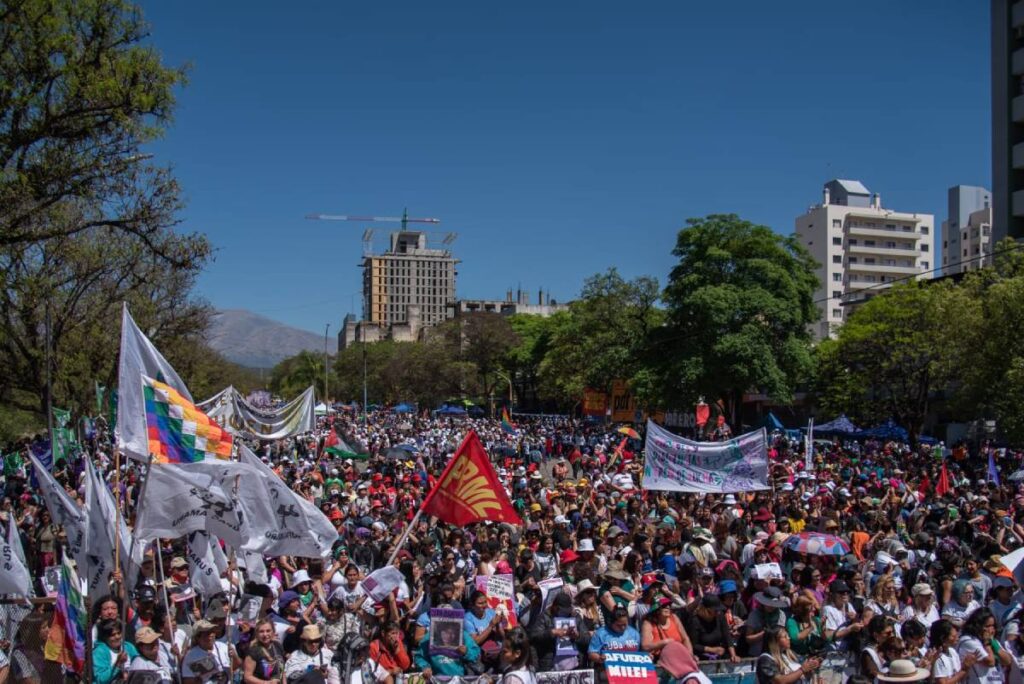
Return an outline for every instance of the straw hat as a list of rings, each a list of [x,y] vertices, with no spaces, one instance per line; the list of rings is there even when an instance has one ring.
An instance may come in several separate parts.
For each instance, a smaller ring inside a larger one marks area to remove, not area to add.
[[[303,629],[301,633],[300,639],[304,641],[314,641],[322,639],[323,636],[318,626],[314,624],[315,625],[306,625]]]
[[[903,659],[892,660],[887,674],[877,674],[877,680],[881,682],[909,682],[922,681],[930,677],[930,672],[926,669],[917,667],[912,661]]]

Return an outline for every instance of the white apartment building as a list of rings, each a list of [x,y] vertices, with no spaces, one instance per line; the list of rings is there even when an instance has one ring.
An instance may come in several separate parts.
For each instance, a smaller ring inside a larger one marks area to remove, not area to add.
[[[991,192],[982,187],[958,185],[950,188],[948,192],[948,209],[947,218],[942,224],[942,259],[943,275],[951,275],[979,269],[992,264],[992,229],[993,213]]]
[[[934,215],[898,212],[881,207],[880,195],[871,193],[860,181],[835,179],[825,184],[822,203],[811,207],[795,221],[795,234],[819,264],[817,271],[819,286],[814,296],[822,315],[813,332],[816,339],[832,336],[856,304],[865,301],[895,282],[914,277],[932,277],[931,271],[934,267]]]

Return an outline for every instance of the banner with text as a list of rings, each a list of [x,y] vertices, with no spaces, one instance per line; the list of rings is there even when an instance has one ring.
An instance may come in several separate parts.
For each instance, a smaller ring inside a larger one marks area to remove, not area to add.
[[[309,388],[294,400],[277,409],[260,409],[250,404],[232,385],[209,399],[196,405],[231,433],[255,436],[262,440],[275,440],[297,435],[313,430],[315,424],[314,408],[315,400],[313,387]]]
[[[644,489],[698,493],[732,493],[768,489],[768,471],[767,438],[763,428],[723,442],[698,442],[679,437],[648,420],[644,474],[642,485]]]

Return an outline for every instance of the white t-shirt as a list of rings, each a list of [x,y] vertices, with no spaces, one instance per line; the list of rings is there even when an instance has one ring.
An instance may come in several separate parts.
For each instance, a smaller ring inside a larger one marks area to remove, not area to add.
[[[914,606],[907,606],[903,611],[901,615],[901,619],[904,623],[909,620],[914,619],[930,630],[932,623],[941,618],[937,608],[934,603],[929,606],[928,610],[924,615],[917,611]]]
[[[980,660],[987,657],[987,653],[981,641],[976,638],[968,636],[961,636],[958,646],[958,651],[961,658],[971,652],[978,657],[978,662],[971,666],[967,680],[971,684],[1002,684],[1004,680],[1002,671],[998,664],[990,667],[983,664]]]
[[[942,612],[942,616],[951,620],[957,627],[961,627],[966,620],[968,615],[978,608],[979,604],[973,600],[965,607],[961,605],[958,601],[954,600],[945,605]]]
[[[139,671],[157,672],[160,678],[161,684],[165,684],[174,681],[174,673],[176,669],[163,651],[158,651],[158,661],[156,662],[147,659],[140,656],[135,657],[131,662],[127,670],[128,673]]]
[[[197,677],[202,682],[212,681],[222,672],[230,672],[231,661],[228,646],[219,642],[215,642],[213,651],[207,651],[195,645],[186,653],[182,665],[182,677]]]
[[[932,674],[933,678],[945,678],[955,676],[960,670],[962,666],[962,662],[958,653],[954,648],[948,648],[937,657],[932,668]]]

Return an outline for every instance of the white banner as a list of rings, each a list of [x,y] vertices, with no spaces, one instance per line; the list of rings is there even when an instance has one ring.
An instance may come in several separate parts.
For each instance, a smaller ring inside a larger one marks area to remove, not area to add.
[[[672,491],[699,493],[732,493],[768,489],[768,471],[767,438],[763,428],[723,442],[698,442],[679,437],[648,420],[645,450],[643,488],[649,490]]]
[[[259,480],[252,485],[252,489],[262,492],[263,499],[270,507],[265,512],[247,511],[251,534],[250,541],[240,548],[251,551],[258,551],[266,555],[290,555],[314,558],[320,558],[328,555],[339,535],[330,521],[318,508],[292,490],[265,464],[243,444],[239,444],[239,454],[240,462],[249,466],[258,474]]]
[[[198,405],[212,419],[234,434],[242,434],[265,440],[275,440],[297,435],[313,430],[315,426],[314,407],[315,403],[314,390],[312,386],[295,399],[279,409],[269,410],[258,409],[247,402],[232,385]]]
[[[374,603],[382,603],[390,593],[404,581],[404,577],[397,567],[387,566],[373,572],[360,583],[360,588],[369,598]]]
[[[116,438],[118,446],[127,456],[143,461],[149,461],[148,437],[144,399],[141,379],[143,375],[156,379],[172,387],[191,403],[192,398],[186,386],[173,368],[154,345],[138,328],[124,303],[123,308],[118,381]]]

